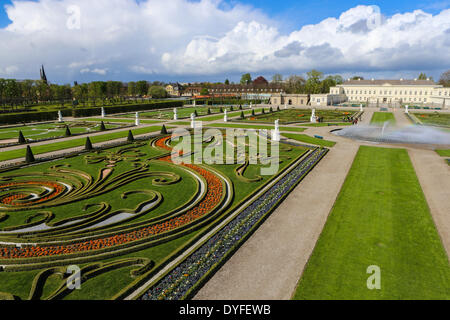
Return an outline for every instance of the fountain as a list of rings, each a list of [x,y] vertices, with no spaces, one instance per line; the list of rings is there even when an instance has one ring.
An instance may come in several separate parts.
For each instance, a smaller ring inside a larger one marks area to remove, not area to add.
[[[104,118],[105,118],[106,114],[105,112],[105,108],[103,106],[101,109],[101,117]]]
[[[227,111],[226,109],[224,112],[224,122],[228,122],[228,118]]]
[[[314,110],[313,108],[312,113],[310,121],[311,119],[311,123],[317,123],[317,119],[315,115],[315,108]]]
[[[136,126],[140,126],[140,123],[139,112],[136,112],[135,120],[135,124]]]
[[[194,129],[195,129],[195,120],[196,118],[195,113],[192,113],[191,116],[191,128]]]
[[[174,120],[178,120],[177,108],[174,108],[173,113],[174,111]]]
[[[278,142],[280,141],[280,137],[279,124],[279,120],[276,120],[275,123],[275,128],[272,132],[272,140]]]
[[[433,145],[439,145],[444,149],[450,146],[450,133],[440,129],[421,125],[412,125],[404,127],[398,127],[386,121],[382,126],[373,124],[367,125],[350,126],[340,130],[333,131],[333,134],[344,137],[350,138],[355,140],[359,140],[378,143],[410,144]]]
[[[58,111],[58,122],[64,122],[63,119],[62,112],[60,111]]]

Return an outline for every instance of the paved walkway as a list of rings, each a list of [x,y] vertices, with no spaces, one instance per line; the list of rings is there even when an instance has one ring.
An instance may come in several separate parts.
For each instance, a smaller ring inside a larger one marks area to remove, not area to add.
[[[327,128],[309,128],[306,133],[310,134],[319,134],[329,140],[337,141],[336,145],[319,164],[286,199],[254,234],[206,284],[198,293],[195,298],[201,300],[282,300],[290,299],[319,237],[352,164],[354,158],[360,146],[365,145],[394,148],[400,146],[375,144],[353,141],[332,135]],[[407,147],[409,153],[428,202],[435,222],[448,256],[450,257],[450,194],[450,168],[433,150],[416,149]],[[399,125],[411,124],[401,110],[394,112]],[[366,109],[361,124],[369,124],[376,109]]]

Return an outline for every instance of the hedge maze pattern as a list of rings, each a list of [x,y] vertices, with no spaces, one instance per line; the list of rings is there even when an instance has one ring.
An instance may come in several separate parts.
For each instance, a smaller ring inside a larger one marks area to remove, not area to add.
[[[146,257],[122,257],[126,255],[164,244],[220,222],[225,212],[230,209],[235,197],[232,179],[244,184],[263,186],[261,177],[250,170],[252,162],[247,149],[243,163],[232,162],[233,170],[226,174],[212,166],[173,162],[172,139],[167,134],[147,141],[134,142],[122,147],[93,152],[79,157],[81,165],[68,161],[59,162],[41,171],[32,167],[0,173],[0,272],[40,271],[35,275],[28,299],[63,299],[72,292],[66,287],[67,275],[65,271],[68,265],[82,265],[82,283],[112,271],[131,267],[130,276],[140,281],[157,269],[153,259]],[[176,299],[188,297],[208,273],[213,271],[212,267],[233,251],[291,189],[326,153],[326,149],[314,149],[301,156],[291,154],[294,146],[282,144],[280,163],[294,161],[296,166],[289,165],[275,184],[190,256],[156,284],[147,290],[141,299]],[[162,191],[184,183],[184,175],[190,179],[190,184],[196,186],[181,204],[155,215],[150,214],[169,201]],[[133,202],[134,208],[119,208],[108,201],[93,200],[100,196],[102,200],[112,196],[124,201],[135,196],[141,200]],[[61,208],[81,203],[82,211],[60,218],[58,213]],[[43,290],[49,278],[59,283],[50,293]],[[206,137],[202,142],[203,147],[220,143],[213,138]],[[8,223],[9,219],[23,214],[23,223]],[[0,299],[14,298],[12,294],[0,292]],[[145,188],[135,188],[133,184],[145,180]],[[258,154],[256,158],[269,160],[272,155]],[[156,152],[151,156],[146,152],[149,148]],[[177,157],[189,157],[193,154],[181,154]]]

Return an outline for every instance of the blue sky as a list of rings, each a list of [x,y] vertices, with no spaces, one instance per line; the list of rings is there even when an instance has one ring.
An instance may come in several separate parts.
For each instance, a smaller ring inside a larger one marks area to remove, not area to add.
[[[275,72],[286,76],[297,74],[303,75],[314,67],[328,74],[340,74],[345,77],[357,74],[370,78],[415,78],[421,71],[436,78],[450,67],[450,9],[450,0],[399,0],[395,1],[333,0],[300,1],[292,0],[224,0],[219,4],[219,0],[138,0],[143,4],[139,8],[128,0],[116,0],[113,5],[110,0],[46,0],[44,4],[38,0],[18,1],[14,9],[14,28],[6,32],[1,30],[11,23],[3,6],[11,4],[11,0],[0,0],[0,77],[36,78],[39,64],[45,64],[47,73],[57,82],[104,80],[129,80],[198,81],[202,80],[222,81],[226,78],[237,82],[242,73],[249,72],[254,76],[263,75],[270,78]],[[82,27],[76,30],[67,30],[68,8],[74,4],[80,7]],[[369,26],[374,17],[378,17],[374,5],[380,8],[382,18],[374,29]]]
[[[337,17],[345,10],[362,4],[369,5],[377,5],[381,8],[383,13],[389,15],[417,9],[421,9],[433,14],[438,12],[443,9],[450,8],[450,0],[403,0],[365,1],[343,0],[339,1],[331,0],[317,0],[313,1],[291,0],[283,0],[279,1],[271,0],[226,0],[225,2],[232,5],[239,3],[249,5],[262,10],[268,15],[277,19],[284,19],[284,24],[289,32],[306,24],[311,24],[316,23],[328,17]],[[0,14],[0,28],[7,26],[11,22],[8,18],[4,6],[12,2],[9,0],[0,0],[1,5]],[[32,2],[38,0],[28,0]]]

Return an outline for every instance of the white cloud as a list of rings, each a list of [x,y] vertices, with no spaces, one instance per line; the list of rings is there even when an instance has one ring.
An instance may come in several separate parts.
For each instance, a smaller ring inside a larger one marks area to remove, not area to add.
[[[420,10],[385,17],[377,13],[376,6],[358,6],[345,12],[338,18],[329,18],[313,25],[308,25],[289,34],[281,34],[276,22],[260,11],[248,6],[224,6],[220,0],[203,0],[194,2],[186,0],[149,0],[138,2],[130,0],[41,0],[37,2],[27,1],[15,1],[6,9],[12,24],[0,31],[0,76],[8,76],[37,78],[39,64],[44,63],[49,77],[61,81],[77,80],[80,75],[104,79],[114,75],[145,78],[145,75],[205,75],[246,72],[281,72],[292,73],[313,68],[334,72],[359,71],[435,70],[450,68],[450,10],[444,10],[434,16]],[[81,16],[73,17],[78,11]],[[75,5],[80,10],[72,10]]]

